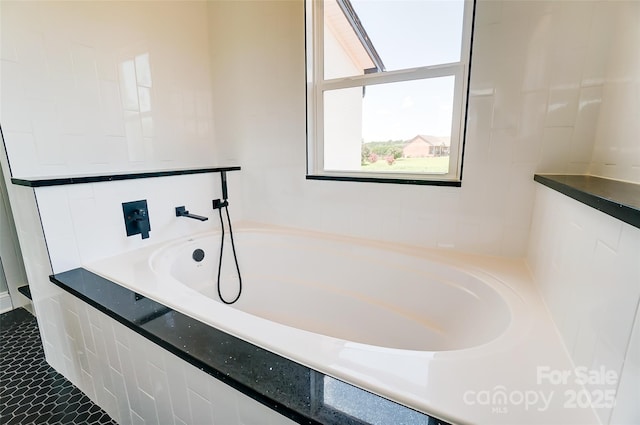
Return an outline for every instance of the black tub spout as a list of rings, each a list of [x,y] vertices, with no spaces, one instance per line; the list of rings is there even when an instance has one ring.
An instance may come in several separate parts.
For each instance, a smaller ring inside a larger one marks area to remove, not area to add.
[[[186,217],[194,219],[201,221],[207,221],[208,217],[198,215],[194,214],[190,214],[188,210],[186,210],[185,206],[180,206],[175,208],[176,216],[177,217]]]

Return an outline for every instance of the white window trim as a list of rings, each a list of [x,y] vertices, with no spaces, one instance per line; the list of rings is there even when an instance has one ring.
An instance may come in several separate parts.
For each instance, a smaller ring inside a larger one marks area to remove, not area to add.
[[[323,49],[324,31],[323,19],[324,13],[323,1],[305,0],[306,42],[307,110],[307,178],[350,180],[424,184],[460,183],[462,176],[462,159],[466,121],[467,104],[474,8],[474,0],[465,0],[461,54],[460,62],[377,73],[325,80],[315,76],[324,76]],[[454,76],[455,80],[454,86],[453,113],[451,137],[449,170],[446,174],[424,173],[379,173],[368,171],[335,171],[324,170],[323,119],[323,92],[332,90],[439,77]]]

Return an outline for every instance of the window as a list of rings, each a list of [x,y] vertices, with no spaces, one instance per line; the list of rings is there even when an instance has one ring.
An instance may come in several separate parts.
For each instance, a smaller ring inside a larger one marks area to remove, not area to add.
[[[308,178],[357,180],[425,184],[444,184],[459,185],[469,70],[473,0],[306,0],[307,62]]]

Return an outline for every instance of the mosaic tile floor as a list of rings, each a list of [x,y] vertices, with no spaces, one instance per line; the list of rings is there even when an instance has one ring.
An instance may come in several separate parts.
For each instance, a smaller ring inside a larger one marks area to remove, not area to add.
[[[21,308],[0,315],[0,424],[7,425],[46,424],[55,425],[59,424],[116,425],[114,421],[75,386],[46,363],[36,320],[30,313]]]

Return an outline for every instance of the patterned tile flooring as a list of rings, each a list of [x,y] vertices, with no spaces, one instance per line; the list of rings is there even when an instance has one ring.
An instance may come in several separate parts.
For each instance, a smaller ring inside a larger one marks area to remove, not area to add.
[[[0,424],[7,425],[45,424],[56,425],[60,424],[115,425],[114,421],[75,386],[46,363],[36,320],[30,313],[20,308],[0,315]]]

